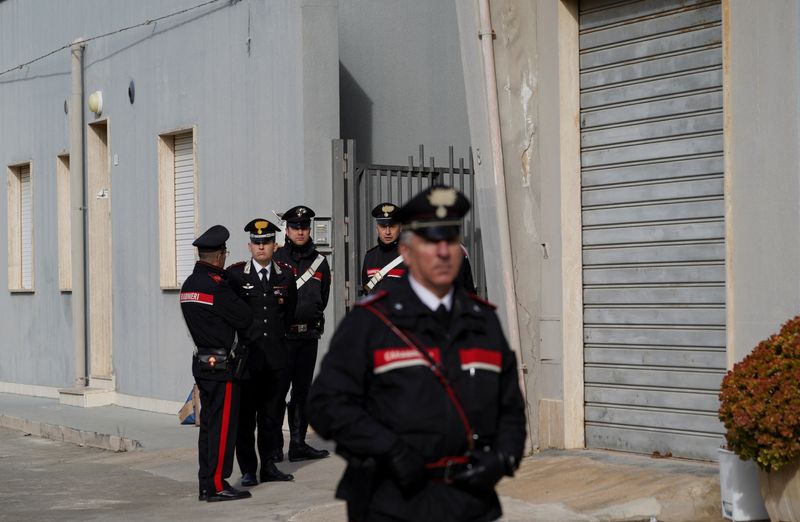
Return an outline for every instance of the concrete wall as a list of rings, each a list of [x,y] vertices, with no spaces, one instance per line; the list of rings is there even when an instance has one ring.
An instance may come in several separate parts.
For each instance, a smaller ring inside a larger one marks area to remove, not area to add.
[[[246,236],[241,227],[255,215],[274,219],[271,209],[282,210],[303,202],[322,215],[331,215],[330,139],[338,137],[338,64],[336,0],[294,1],[241,0],[234,2],[224,1],[145,26],[88,42],[84,60],[86,93],[101,89],[105,97],[102,118],[108,121],[110,154],[113,158],[111,176],[114,312],[113,364],[119,393],[183,401],[192,381],[189,367],[191,344],[181,316],[176,292],[159,290],[158,211],[156,139],[160,133],[196,126],[200,230],[221,222],[231,230],[229,262],[246,258]],[[0,286],[0,327],[6,334],[0,351],[9,363],[0,364],[0,381],[59,387],[72,384],[72,343],[70,295],[58,291],[55,175],[56,155],[68,149],[68,123],[62,104],[70,95],[70,51],[64,50],[21,70],[0,77],[0,166],[33,160],[36,292],[15,296]],[[197,5],[194,1],[69,0],[60,2],[9,0],[0,3],[0,71],[86,36],[100,34]],[[0,258],[6,259],[7,232],[0,229]],[[135,103],[128,102],[127,91],[130,80],[136,83]],[[0,215],[6,216],[6,196],[0,197]],[[96,117],[86,112],[87,124]]]
[[[745,0],[725,1],[725,87],[726,211],[728,275],[728,351],[730,364],[743,358],[762,339],[777,331],[781,324],[800,312],[800,242],[800,215],[798,201],[800,194],[800,130],[797,123],[800,110],[800,42],[800,6],[792,0],[769,2],[749,2]]]
[[[425,144],[427,158],[434,155],[439,166],[447,163],[448,145],[454,145],[456,158],[467,157],[470,141],[456,11],[456,0],[339,0],[339,21],[341,120],[342,138],[356,139],[358,161],[407,165],[409,155],[418,156],[418,144]]]

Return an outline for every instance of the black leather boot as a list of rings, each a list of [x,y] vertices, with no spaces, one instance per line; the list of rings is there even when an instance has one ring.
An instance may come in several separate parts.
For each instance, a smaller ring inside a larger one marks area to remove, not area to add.
[[[305,416],[304,406],[290,404],[288,408],[290,431],[290,444],[288,454],[288,460],[291,462],[320,459],[329,456],[329,451],[316,449],[306,443],[305,440],[308,426],[308,422]]]

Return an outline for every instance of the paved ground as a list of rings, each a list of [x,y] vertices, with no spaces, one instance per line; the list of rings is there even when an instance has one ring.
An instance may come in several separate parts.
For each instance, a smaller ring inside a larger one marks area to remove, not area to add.
[[[0,394],[0,521],[129,521],[195,521],[218,519],[305,522],[345,522],[344,505],[333,498],[334,488],[345,464],[338,456],[310,463],[282,464],[281,468],[296,475],[295,483],[269,483],[252,488],[253,498],[241,501],[210,504],[196,500],[196,427],[178,425],[176,417],[111,406],[85,409],[62,406],[55,400]],[[499,488],[507,522],[650,521],[721,522],[717,464],[671,459],[659,459],[614,452],[585,450],[581,451],[548,451],[525,459],[515,479],[502,481]],[[85,444],[113,449],[128,448],[124,452],[93,448]],[[315,439],[314,444],[331,448],[329,444]],[[232,483],[240,477],[235,470]]]

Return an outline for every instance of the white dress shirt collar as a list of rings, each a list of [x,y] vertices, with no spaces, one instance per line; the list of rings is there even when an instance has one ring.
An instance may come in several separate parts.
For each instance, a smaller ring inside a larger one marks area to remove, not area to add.
[[[450,311],[452,307],[452,302],[454,293],[454,289],[452,286],[447,294],[441,299],[434,294],[417,281],[409,274],[408,279],[412,289],[417,296],[427,307],[435,312],[442,303],[445,306],[446,310]]]
[[[269,280],[270,275],[271,271],[271,267],[272,263],[270,262],[267,266],[263,266],[258,263],[255,259],[251,259],[253,267],[255,270],[258,275],[259,273],[259,278],[261,279],[260,271],[265,268],[266,268],[267,272],[266,273],[267,280]]]

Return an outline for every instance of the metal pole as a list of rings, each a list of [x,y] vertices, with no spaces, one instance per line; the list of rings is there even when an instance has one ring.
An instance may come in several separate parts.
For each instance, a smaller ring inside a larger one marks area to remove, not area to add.
[[[86,308],[85,219],[85,178],[83,116],[83,57],[85,45],[83,39],[77,39],[71,47],[71,95],[69,107],[70,135],[70,222],[71,229],[72,311],[74,364],[74,386],[86,387],[88,371],[87,364]]]

